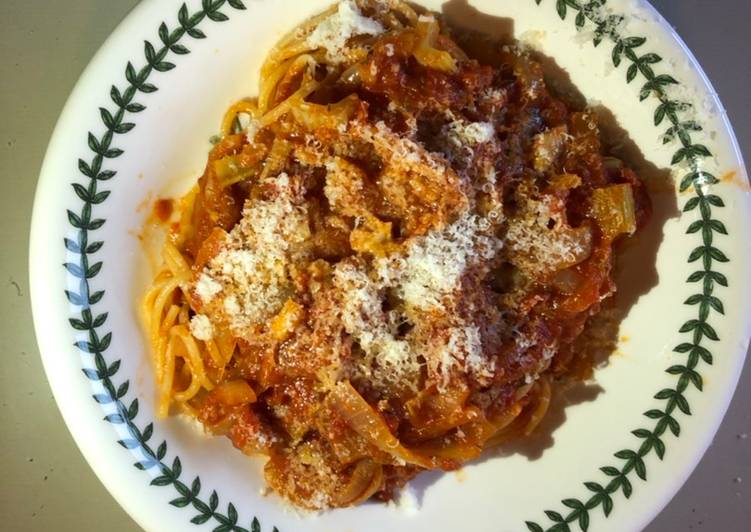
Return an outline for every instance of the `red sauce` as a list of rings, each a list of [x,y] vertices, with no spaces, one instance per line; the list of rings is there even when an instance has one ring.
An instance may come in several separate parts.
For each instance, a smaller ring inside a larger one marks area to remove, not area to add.
[[[212,432],[225,434],[244,452],[267,451],[266,477],[272,487],[302,506],[309,506],[314,493],[328,493],[331,506],[351,504],[356,498],[340,498],[361,459],[378,471],[375,496],[385,500],[419,469],[399,463],[358,429],[320,383],[327,367],[352,368],[363,358],[364,346],[342,323],[342,296],[330,272],[355,252],[387,255],[389,247],[358,247],[354,229],[365,227],[363,210],[382,224],[365,228],[393,245],[446,225],[469,204],[483,217],[501,219],[494,235],[502,237],[512,224],[528,223],[543,246],[549,237],[538,225],[552,231],[558,222],[571,232],[589,228],[588,255],[551,271],[541,269],[528,257],[507,245],[495,257],[464,271],[458,292],[444,314],[436,310],[431,324],[427,319],[405,320],[394,337],[445,339],[456,322],[470,324],[480,339],[482,360],[491,362],[481,380],[469,371],[451,373],[449,379],[423,363],[411,389],[398,383],[374,383],[352,371],[351,385],[372,410],[372,417],[401,440],[432,457],[443,468],[452,469],[477,456],[512,411],[526,424],[535,410],[530,377],[566,375],[580,358],[574,345],[589,318],[600,310],[600,302],[612,294],[613,241],[606,240],[590,210],[593,190],[628,182],[634,194],[638,227],[649,218],[650,201],[637,175],[623,165],[606,165],[595,115],[575,110],[547,90],[541,66],[523,55],[506,52],[496,70],[468,58],[458,62],[456,69],[427,67],[414,56],[418,35],[410,32],[383,38],[357,69],[357,83],[337,82],[316,94],[316,105],[335,105],[344,97],[354,93],[361,102],[357,121],[374,128],[382,122],[393,131],[372,142],[352,127],[345,138],[321,125],[309,131],[288,116],[275,122],[251,142],[239,134],[225,136],[212,150],[193,206],[190,229],[181,248],[197,274],[216,256],[239,219],[244,201],[263,199],[273,187],[257,180],[269,160],[273,140],[283,140],[292,147],[282,160],[284,172],[301,188],[310,229],[308,254],[291,271],[294,298],[305,314],[291,336],[281,340],[261,328],[235,337],[238,346],[219,379],[246,381],[259,399],[246,405],[225,404],[209,392],[191,403],[199,418]],[[445,159],[447,167],[420,165],[391,147],[406,139]],[[539,136],[559,127],[566,130],[564,146],[540,170],[535,162],[551,150],[535,150]],[[491,125],[493,142],[450,142],[446,131],[467,125]],[[344,186],[322,163],[333,154],[352,167]],[[165,223],[173,215],[173,200],[161,199],[154,206],[154,218]],[[397,294],[385,293],[372,310],[386,312],[401,304]],[[222,311],[192,303],[192,311],[205,313],[217,323],[225,323]],[[542,222],[523,211],[526,204],[559,205],[539,213]],[[277,89],[282,96],[294,91],[294,76]],[[562,178],[575,175],[575,186],[561,186]],[[240,180],[227,179],[227,168],[237,169]],[[314,142],[320,159],[310,157],[308,143]],[[337,202],[330,201],[326,189],[337,191]],[[250,177],[242,170],[259,170]]]
[[[174,211],[174,200],[167,198],[163,198],[156,201],[153,208],[153,213],[154,217],[158,222],[163,223],[167,223],[170,219]]]

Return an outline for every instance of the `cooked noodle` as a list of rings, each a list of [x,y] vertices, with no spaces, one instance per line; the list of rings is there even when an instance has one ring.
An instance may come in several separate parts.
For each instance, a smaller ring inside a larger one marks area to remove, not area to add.
[[[551,401],[551,390],[578,358],[572,347],[588,318],[614,290],[610,275],[614,239],[634,232],[648,212],[648,202],[634,173],[622,166],[603,165],[596,122],[589,112],[575,112],[547,92],[539,66],[514,49],[500,51],[505,66],[495,71],[468,58],[437,20],[398,0],[346,0],[300,26],[280,41],[262,67],[259,97],[232,104],[221,122],[221,137],[196,188],[183,200],[180,219],[172,228],[163,252],[164,262],[143,300],[142,313],[153,355],[161,417],[176,409],[198,418],[211,433],[227,435],[242,452],[267,455],[266,478],[273,489],[299,506],[314,509],[354,505],[373,497],[388,501],[403,484],[424,468],[456,469],[488,448],[531,434],[543,420]],[[318,44],[334,24],[347,39],[326,49]]]

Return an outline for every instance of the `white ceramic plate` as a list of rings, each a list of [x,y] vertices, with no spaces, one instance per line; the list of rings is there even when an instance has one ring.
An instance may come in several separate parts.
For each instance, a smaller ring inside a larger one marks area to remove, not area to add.
[[[470,465],[457,474],[424,474],[413,483],[419,510],[372,504],[311,517],[288,511],[275,496],[261,496],[260,462],[237,453],[225,439],[205,437],[181,419],[155,420],[151,369],[135,314],[136,298],[143,292],[147,274],[136,235],[146,214],[139,207],[149,195],[182,192],[200,172],[222,113],[233,100],[255,94],[261,60],[281,34],[326,6],[330,1],[208,0],[186,2],[148,0],[141,3],[107,41],[83,75],[59,120],[39,181],[33,219],[30,263],[35,326],[48,378],[69,429],[94,470],[123,507],[148,531],[289,531],[345,532],[455,530],[492,531],[641,530],[687,479],[716,431],[734,390],[749,340],[751,194],[732,130],[710,84],[682,42],[647,3],[624,0],[464,0],[421,2],[459,24],[490,32],[510,32],[554,60],[586,98],[606,108],[634,142],[626,144],[627,156],[650,184],[657,209],[654,221],[621,261],[621,305],[630,310],[621,325],[619,352],[596,375],[596,382],[573,390],[532,442]]]

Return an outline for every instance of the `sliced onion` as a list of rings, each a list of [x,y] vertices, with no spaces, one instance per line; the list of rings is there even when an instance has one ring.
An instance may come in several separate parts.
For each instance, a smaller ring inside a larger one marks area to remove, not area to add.
[[[403,446],[397,437],[393,435],[383,419],[354,388],[348,381],[338,383],[331,394],[332,405],[336,412],[340,414],[353,430],[378,449],[404,462],[417,465],[426,468],[433,468],[437,466],[434,461],[413,452]]]
[[[352,94],[338,102],[327,105],[318,104],[302,101],[296,105],[290,108],[290,110],[296,121],[310,130],[315,130],[321,128],[336,129],[342,125],[346,125],[354,115],[359,107],[361,102],[356,94]]]
[[[228,406],[235,406],[252,403],[255,403],[257,399],[255,392],[247,382],[243,380],[235,380],[225,382],[216,387],[211,393],[221,403]]]
[[[341,492],[337,495],[337,506],[355,506],[367,500],[380,489],[383,481],[383,473],[382,466],[369,459],[363,459],[356,464],[351,479]]]
[[[417,30],[422,39],[413,53],[416,60],[425,67],[434,69],[449,73],[454,73],[458,69],[456,60],[449,52],[435,48],[436,41],[440,32],[440,26],[435,19],[432,20],[419,20],[417,24]]]
[[[623,234],[633,234],[636,230],[636,208],[632,187],[628,184],[618,184],[593,191],[590,211],[592,216],[597,222],[605,238],[612,240]]]
[[[464,408],[470,390],[465,386],[456,386],[440,392],[434,388],[421,391],[417,396],[406,403],[412,427],[405,436],[408,440],[430,440],[448,432],[477,418],[478,412],[476,408]]]
[[[459,463],[463,463],[479,457],[483,449],[482,445],[474,442],[470,442],[460,438],[455,434],[451,434],[421,445],[414,448],[425,455],[453,461]]]
[[[557,272],[552,280],[553,285],[563,294],[569,295],[575,293],[582,284],[583,280],[582,275],[573,268],[569,268]]]

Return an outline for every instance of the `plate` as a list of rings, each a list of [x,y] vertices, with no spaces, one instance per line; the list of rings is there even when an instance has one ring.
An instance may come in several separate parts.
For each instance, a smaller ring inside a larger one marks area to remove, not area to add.
[[[515,36],[543,61],[552,84],[563,91],[578,89],[578,96],[597,109],[614,149],[643,175],[652,193],[657,212],[642,236],[625,246],[618,270],[620,323],[618,348],[590,382],[566,390],[536,437],[470,464],[457,473],[426,473],[414,480],[405,505],[370,504],[313,516],[289,510],[275,495],[263,494],[262,461],[241,456],[224,438],[208,438],[182,419],[159,420],[154,416],[155,392],[147,350],[136,316],[136,301],[149,279],[138,235],[149,199],[184,191],[201,171],[223,112],[233,100],[256,93],[260,62],[279,36],[328,5],[329,1],[191,0],[184,4],[151,0],[142,2],[115,31],[89,65],[65,107],[50,144],[37,188],[31,235],[30,267],[35,328],[48,379],[65,421],[87,460],[109,491],[144,529],[152,531],[314,531],[339,532],[456,530],[491,531],[639,530],[645,526],[676,492],[694,468],[718,428],[739,376],[751,332],[751,287],[747,274],[751,261],[751,191],[730,123],[708,80],[685,45],[648,3],[629,0],[478,0],[420,1],[428,8],[443,12],[451,23],[501,37]]]

